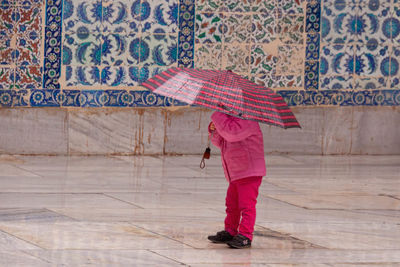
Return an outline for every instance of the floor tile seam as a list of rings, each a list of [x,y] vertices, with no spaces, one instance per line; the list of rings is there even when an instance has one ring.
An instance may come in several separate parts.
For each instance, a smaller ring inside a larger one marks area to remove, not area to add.
[[[52,262],[46,259],[41,257],[34,254],[33,255],[31,250],[20,250],[20,252],[35,258],[39,260],[45,262],[43,263],[51,264]],[[30,252],[32,253],[29,253]]]
[[[331,249],[331,248],[320,245],[312,242],[305,239],[300,239],[302,238],[297,237],[291,233],[287,233],[275,230],[271,229],[273,228],[268,228],[260,225],[256,223],[257,226],[261,228],[268,229],[266,230],[271,230],[275,232],[288,237],[297,241],[302,241],[300,242],[306,243],[312,246],[311,248],[327,249]],[[292,241],[291,239],[290,241]]]
[[[170,257],[168,257],[164,255],[162,255],[156,252],[151,249],[146,250],[154,254],[163,258],[165,258],[169,260],[173,261],[181,265],[186,266],[191,266],[184,263],[174,259]]]
[[[128,201],[123,200],[113,196],[109,195],[105,193],[100,193],[106,197],[122,202],[130,205],[139,209],[145,209],[145,208],[135,204]]]
[[[308,207],[304,207],[287,202],[283,200],[277,199],[267,195],[265,193],[261,192],[258,194],[261,195],[261,196],[266,198],[273,199],[273,200],[281,202],[294,207],[296,208],[309,210],[307,209],[310,209]]]
[[[79,220],[68,215],[60,213],[61,212],[56,211],[51,208],[44,208],[44,209],[54,213],[63,217],[67,217],[69,219],[73,222],[79,222],[82,220]]]
[[[1,221],[0,223],[0,232],[2,232],[15,238],[31,245],[37,247],[37,248],[42,250],[46,250],[46,248],[44,248],[28,240],[26,240],[18,236],[3,229],[1,225],[2,223]]]
[[[296,193],[300,193],[300,192],[293,190],[295,189],[290,188],[280,185],[275,182],[272,182],[267,179],[270,177],[267,177],[263,178],[263,180],[261,186],[266,183],[270,184],[283,189]]]
[[[159,233],[152,230],[149,230],[141,226],[135,225],[134,222],[132,222],[128,223],[136,227],[146,231],[147,232],[149,232],[158,236],[161,236],[165,238],[179,243],[189,247],[193,249],[197,249],[191,245],[185,243],[185,242],[175,239],[164,234]]]

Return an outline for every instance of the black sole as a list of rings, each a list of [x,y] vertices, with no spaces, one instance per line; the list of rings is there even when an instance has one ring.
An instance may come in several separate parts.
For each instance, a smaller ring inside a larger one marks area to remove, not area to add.
[[[239,249],[246,248],[250,248],[251,246],[252,245],[241,246],[237,246],[227,243],[227,244],[230,248]]]
[[[230,241],[215,241],[208,239],[210,242],[217,244],[225,244]]]

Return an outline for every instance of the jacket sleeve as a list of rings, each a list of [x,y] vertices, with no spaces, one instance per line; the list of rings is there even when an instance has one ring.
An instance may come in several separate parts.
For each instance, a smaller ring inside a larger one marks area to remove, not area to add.
[[[218,130],[211,131],[210,128],[211,122],[208,127],[208,130],[211,142],[216,146],[220,148],[223,141],[223,139],[219,134],[217,131]]]
[[[256,132],[260,128],[257,122],[253,121],[240,119],[232,116],[229,116],[223,113],[219,112],[214,112],[211,117],[217,131],[222,138],[229,142],[235,142],[240,141],[250,136]]]

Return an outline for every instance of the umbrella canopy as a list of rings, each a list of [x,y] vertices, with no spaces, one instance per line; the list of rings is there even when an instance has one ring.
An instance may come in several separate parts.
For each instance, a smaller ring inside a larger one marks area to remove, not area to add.
[[[231,71],[221,70],[203,70],[188,68],[182,68],[172,67],[165,71],[156,75],[145,82],[141,84],[155,93],[163,95],[190,104],[200,105],[244,119],[254,120],[260,122],[285,128],[301,128],[294,115],[281,96],[272,90],[250,81]]]

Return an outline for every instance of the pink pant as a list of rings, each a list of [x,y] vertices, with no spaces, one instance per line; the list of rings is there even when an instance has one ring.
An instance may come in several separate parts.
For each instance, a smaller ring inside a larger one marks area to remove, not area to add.
[[[263,178],[261,177],[249,177],[230,182],[227,192],[226,199],[226,208],[225,229],[227,231],[233,236],[238,234],[238,233],[247,237],[252,240],[256,216],[256,206],[259,187]]]

